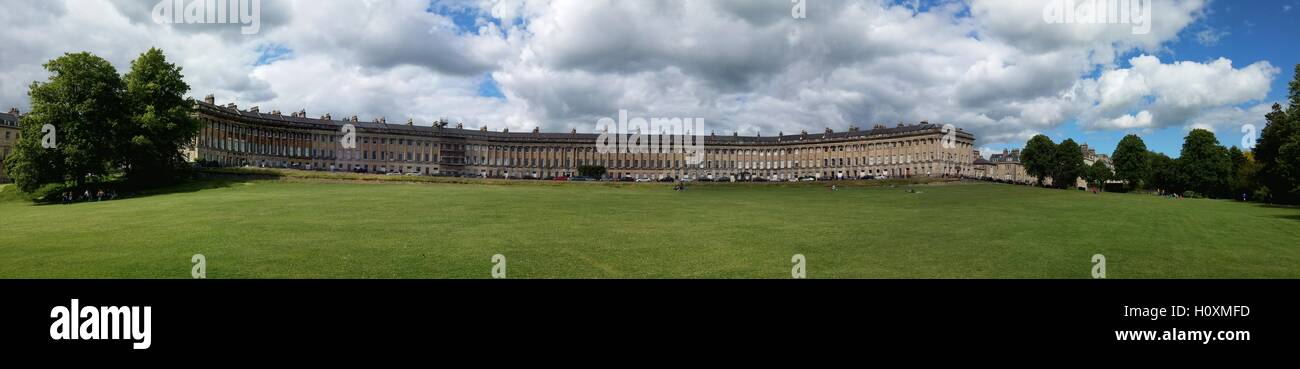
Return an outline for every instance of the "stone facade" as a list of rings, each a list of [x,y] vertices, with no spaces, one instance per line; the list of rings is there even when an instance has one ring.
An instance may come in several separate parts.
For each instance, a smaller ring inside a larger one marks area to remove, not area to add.
[[[18,126],[19,122],[20,114],[17,109],[12,109],[7,113],[0,113],[0,183],[6,183],[10,181],[4,171],[4,161],[15,149],[19,136],[20,131]]]
[[[993,180],[1024,184],[1036,183],[1036,178],[1027,174],[1020,161],[1021,149],[1008,150],[1004,149],[1003,153],[990,155],[990,159],[984,165],[976,165],[984,168],[982,179]],[[1080,148],[1083,154],[1085,166],[1090,166],[1099,161],[1106,163],[1106,165],[1111,166],[1109,157],[1104,154],[1097,154],[1095,150],[1085,143]],[[1079,188],[1087,188],[1088,184],[1080,177],[1075,186]],[[1052,185],[1052,177],[1044,178],[1044,185]]]
[[[226,166],[282,167],[302,169],[431,175],[457,175],[500,178],[540,178],[575,175],[580,165],[602,165],[612,177],[746,179],[790,180],[805,177],[828,179],[872,177],[969,176],[973,171],[975,136],[959,129],[952,133],[952,146],[945,148],[943,126],[924,122],[893,127],[877,126],[870,130],[851,129],[846,132],[805,133],[773,136],[704,136],[704,163],[689,166],[683,153],[602,154],[596,151],[597,134],[561,133],[490,131],[486,128],[468,129],[437,121],[430,127],[412,123],[390,124],[383,118],[364,123],[353,117],[335,121],[328,113],[311,119],[304,110],[286,115],[276,111],[264,113],[257,107],[241,110],[233,104],[219,106],[211,95],[196,104],[195,115],[205,124],[189,155],[192,160],[203,160]],[[344,149],[341,144],[343,125],[352,124],[356,129],[356,149]]]

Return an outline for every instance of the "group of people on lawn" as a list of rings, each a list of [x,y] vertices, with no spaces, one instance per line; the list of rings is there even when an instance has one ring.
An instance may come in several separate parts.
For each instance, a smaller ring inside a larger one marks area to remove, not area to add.
[[[112,200],[117,197],[117,193],[111,189],[106,190],[102,189],[98,189],[96,192],[92,193],[90,189],[86,189],[79,197],[74,191],[66,191],[62,193],[62,201],[64,204],[82,201],[101,201]]]

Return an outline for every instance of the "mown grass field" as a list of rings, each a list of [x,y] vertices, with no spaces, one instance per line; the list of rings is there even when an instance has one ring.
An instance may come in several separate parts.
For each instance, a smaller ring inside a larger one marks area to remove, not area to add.
[[[106,202],[35,206],[17,197],[11,185],[0,190],[0,278],[190,278],[192,254],[206,255],[208,278],[489,278],[494,253],[507,256],[509,278],[790,278],[792,254],[806,255],[808,278],[1089,278],[1093,254],[1105,254],[1108,278],[1300,278],[1300,209],[1210,200],[1170,200],[1147,195],[1086,193],[978,183],[888,187],[845,187],[833,193],[819,184],[777,185],[702,185],[677,193],[667,184],[608,185],[593,183],[551,184],[369,183],[298,178],[291,180],[213,180],[182,186],[174,192]]]

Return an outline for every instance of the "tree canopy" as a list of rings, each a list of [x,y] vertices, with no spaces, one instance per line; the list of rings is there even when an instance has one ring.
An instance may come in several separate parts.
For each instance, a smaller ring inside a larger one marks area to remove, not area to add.
[[[1142,139],[1138,135],[1128,134],[1120,141],[1112,155],[1111,159],[1115,167],[1114,178],[1126,181],[1129,188],[1137,188],[1143,186],[1143,181],[1151,176],[1151,165],[1147,147]]]
[[[1179,159],[1179,167],[1187,189],[1208,196],[1220,196],[1226,191],[1228,182],[1232,174],[1232,162],[1228,155],[1228,150],[1221,146],[1215,135],[1210,131],[1202,129],[1194,129],[1186,136]]]
[[[1284,111],[1281,105],[1275,104],[1271,112],[1266,115],[1267,125],[1262,131],[1254,151],[1256,161],[1260,166],[1257,178],[1260,185],[1266,188],[1272,201],[1295,204],[1300,203],[1300,65],[1297,65],[1295,77],[1290,83],[1290,106]]]
[[[29,192],[46,183],[71,181],[81,185],[89,176],[103,176],[109,172],[114,161],[113,129],[123,121],[123,82],[110,62],[89,53],[68,53],[43,65],[50,75],[47,81],[30,84],[31,111],[20,119],[21,134],[12,155],[6,159],[6,171],[21,190]]]
[[[181,76],[181,68],[167,62],[161,50],[151,49],[135,60],[124,79],[108,61],[86,52],[66,54],[44,64],[50,75],[47,81],[31,83],[31,112],[20,118],[21,135],[14,152],[6,160],[5,170],[21,190],[31,192],[44,185],[50,184],[82,186],[87,180],[122,174],[139,186],[162,184],[162,180],[176,178],[187,167],[182,152],[198,133],[201,123],[191,115],[192,102],[183,97],[190,89]]]
[[[1027,143],[1025,148],[1021,153],[1021,162],[1027,174],[1036,178],[1038,185],[1042,185],[1045,178],[1052,175],[1052,167],[1055,161],[1056,145],[1049,137],[1040,134],[1033,137]]]
[[[1066,139],[1056,146],[1056,152],[1054,156],[1053,165],[1050,171],[1054,187],[1064,189],[1072,188],[1076,186],[1078,178],[1084,175],[1085,163],[1081,147],[1072,139]]]

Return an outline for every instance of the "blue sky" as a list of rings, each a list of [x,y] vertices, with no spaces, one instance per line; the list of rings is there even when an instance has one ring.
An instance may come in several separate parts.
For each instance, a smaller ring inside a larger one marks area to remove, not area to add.
[[[1033,134],[1044,133],[1059,141],[1069,137],[1108,153],[1128,131],[1142,135],[1152,149],[1176,156],[1189,126],[1213,127],[1224,145],[1241,143],[1241,123],[1262,123],[1262,109],[1285,98],[1295,65],[1300,63],[1300,0],[1159,0],[1154,29],[1144,37],[1115,28],[1054,24],[1041,18],[1047,0],[809,0],[807,19],[792,18],[790,0],[435,1],[421,0],[347,1],[280,0],[263,3],[263,32],[248,36],[231,27],[154,23],[146,3],[103,0],[14,1],[0,16],[11,32],[0,32],[0,42],[9,51],[0,57],[0,104],[26,109],[28,84],[48,77],[41,64],[66,52],[90,51],[123,68],[142,51],[157,46],[182,67],[195,96],[214,94],[217,100],[274,109],[395,120],[405,116],[419,123],[445,118],[473,128],[593,132],[597,121],[623,110],[645,116],[705,118],[708,131],[753,135],[920,122],[951,123],[977,135],[976,146],[984,152],[1020,147]],[[1113,48],[1143,47],[1111,58]],[[360,26],[339,27],[343,19]]]
[[[1222,57],[1230,59],[1236,68],[1260,61],[1267,61],[1281,70],[1271,86],[1266,102],[1283,102],[1287,99],[1288,83],[1292,80],[1295,66],[1300,63],[1300,2],[1293,0],[1277,1],[1211,1],[1207,18],[1183,30],[1176,42],[1167,45],[1166,50],[1156,55],[1164,62],[1185,61],[1208,62]],[[1126,133],[1113,131],[1086,132],[1075,123],[1070,123],[1049,134],[1058,142],[1066,137],[1091,144],[1100,152],[1111,153],[1118,142]],[[1149,149],[1177,157],[1187,129],[1172,126],[1149,134],[1139,132]],[[1226,146],[1240,145],[1242,134],[1238,132],[1216,132],[1220,142]],[[1221,36],[1216,43],[1203,43],[1196,35],[1204,30]],[[1133,52],[1121,58],[1121,67],[1129,67],[1127,59],[1140,53]],[[1290,10],[1284,10],[1284,6],[1290,6]],[[1252,103],[1239,105],[1243,108]]]
[[[1287,83],[1291,79],[1293,67],[1300,62],[1300,47],[1295,47],[1296,38],[1300,33],[1300,0],[1244,1],[1239,2],[1218,0],[1210,2],[1204,18],[1182,30],[1177,39],[1164,45],[1163,50],[1153,54],[1164,63],[1191,61],[1206,63],[1222,58],[1230,59],[1237,68],[1261,61],[1266,61],[1281,70],[1273,82],[1267,99],[1236,105],[1243,109],[1255,104],[1283,101],[1287,94]],[[1068,138],[1090,145],[1103,153],[1110,153],[1119,140],[1129,132],[1110,130],[1087,130],[1073,120],[1045,133],[1058,142]],[[491,22],[500,27],[500,19],[492,18],[479,9],[450,7],[434,0],[427,11],[452,19],[459,33],[474,34],[483,22]],[[1177,157],[1188,127],[1170,127],[1153,130],[1133,131],[1144,137],[1150,149]],[[492,73],[484,73],[478,87],[479,96],[506,99]],[[901,0],[896,2],[924,12],[943,5],[946,1],[929,0],[917,2]],[[1231,146],[1241,143],[1241,133],[1233,131],[1218,132],[1221,143]],[[1118,68],[1130,68],[1128,59],[1147,52],[1133,50],[1119,57]],[[1017,143],[1004,143],[984,147],[996,149],[1018,147]],[[960,17],[970,16],[969,10],[963,10],[955,14]],[[1095,78],[1102,72],[1098,70],[1086,77]]]

